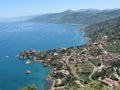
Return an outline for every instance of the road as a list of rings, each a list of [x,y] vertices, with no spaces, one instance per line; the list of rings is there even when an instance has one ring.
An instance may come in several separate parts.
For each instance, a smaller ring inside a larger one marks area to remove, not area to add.
[[[92,72],[89,76],[89,78],[92,82],[93,81],[92,76],[97,70],[97,68],[94,64],[89,61],[88,61],[94,68]]]
[[[82,79],[74,72],[72,72],[72,69],[70,73],[79,80],[82,81],[83,81],[84,84],[84,79]],[[69,62],[69,58],[73,55],[71,55],[67,57],[66,62],[67,67],[69,67],[70,69]]]

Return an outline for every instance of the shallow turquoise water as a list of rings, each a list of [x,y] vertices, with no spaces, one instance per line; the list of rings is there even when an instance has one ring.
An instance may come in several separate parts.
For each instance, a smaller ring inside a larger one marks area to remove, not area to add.
[[[72,46],[85,44],[86,43],[86,39],[83,37],[83,33],[79,33],[75,30],[79,30],[79,29],[84,27],[84,25],[76,25],[60,24],[42,23],[23,22],[11,22],[7,23],[0,23],[0,89],[5,90],[16,90],[21,86],[27,86],[25,85],[34,83],[37,85],[38,89],[39,90],[47,90],[49,85],[50,84],[46,81],[46,77],[48,73],[49,73],[51,69],[46,67],[43,67],[42,64],[38,63],[33,63],[29,65],[26,65],[25,62],[17,59],[15,57],[19,52],[25,49],[29,50],[31,48],[38,50],[45,50],[57,48],[62,47],[67,47]],[[27,70],[31,70],[32,73],[30,75],[26,75],[25,72]],[[8,55],[11,57],[8,59],[6,59],[5,56]]]

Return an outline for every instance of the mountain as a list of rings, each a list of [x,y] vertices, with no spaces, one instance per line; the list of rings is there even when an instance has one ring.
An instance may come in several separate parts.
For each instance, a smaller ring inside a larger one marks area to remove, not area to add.
[[[115,18],[119,16],[120,16],[120,9],[103,10],[101,10],[87,9],[83,9],[81,10],[75,11],[69,10],[59,13],[47,14],[38,16],[31,19],[28,21],[37,22],[46,22],[61,23],[67,23],[82,24],[89,24],[87,25],[100,22],[111,19]]]
[[[59,13],[46,14],[35,17],[27,21],[38,22],[53,22],[55,23],[59,22],[60,19],[65,16],[71,14],[75,12],[71,10],[66,10],[66,11]]]
[[[86,24],[91,24],[100,22],[114,18],[117,18],[115,17],[120,16],[120,9],[116,10],[109,10],[111,11],[107,10],[109,11],[105,10],[97,12],[91,11],[79,12],[68,15],[65,16],[61,18],[61,21],[65,23],[70,22],[75,23],[79,23],[77,24],[81,23]]]

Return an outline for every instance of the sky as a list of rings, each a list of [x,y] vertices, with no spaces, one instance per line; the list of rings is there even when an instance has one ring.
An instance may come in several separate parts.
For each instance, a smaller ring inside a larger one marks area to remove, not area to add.
[[[120,0],[0,0],[0,18],[15,17],[21,16],[36,15],[42,14],[49,13],[61,12],[67,10],[67,9],[76,10],[92,8],[93,9],[109,9],[120,8]]]

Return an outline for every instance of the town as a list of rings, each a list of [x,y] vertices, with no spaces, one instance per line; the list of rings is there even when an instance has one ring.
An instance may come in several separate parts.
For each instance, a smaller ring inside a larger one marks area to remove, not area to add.
[[[110,45],[110,43],[108,43],[108,36],[103,36],[100,41],[93,43],[89,40],[89,41],[86,45],[80,46],[75,46],[67,48],[61,48],[53,50],[43,51],[42,52],[31,49],[28,51],[26,50],[22,51],[18,56],[17,54],[17,58],[26,60],[30,59],[34,61],[35,62],[42,62],[45,67],[48,66],[53,68],[53,69],[49,74],[47,78],[49,80],[52,82],[51,90],[61,90],[68,89],[73,90],[77,89],[82,90],[82,88],[90,87],[95,89],[96,90],[102,90],[102,88],[107,88],[103,90],[108,90],[108,89],[112,90],[118,86],[119,86],[120,82],[120,60],[120,56],[119,54],[115,54],[108,51],[103,47],[105,47]],[[94,85],[98,84],[97,85],[97,86]]]

